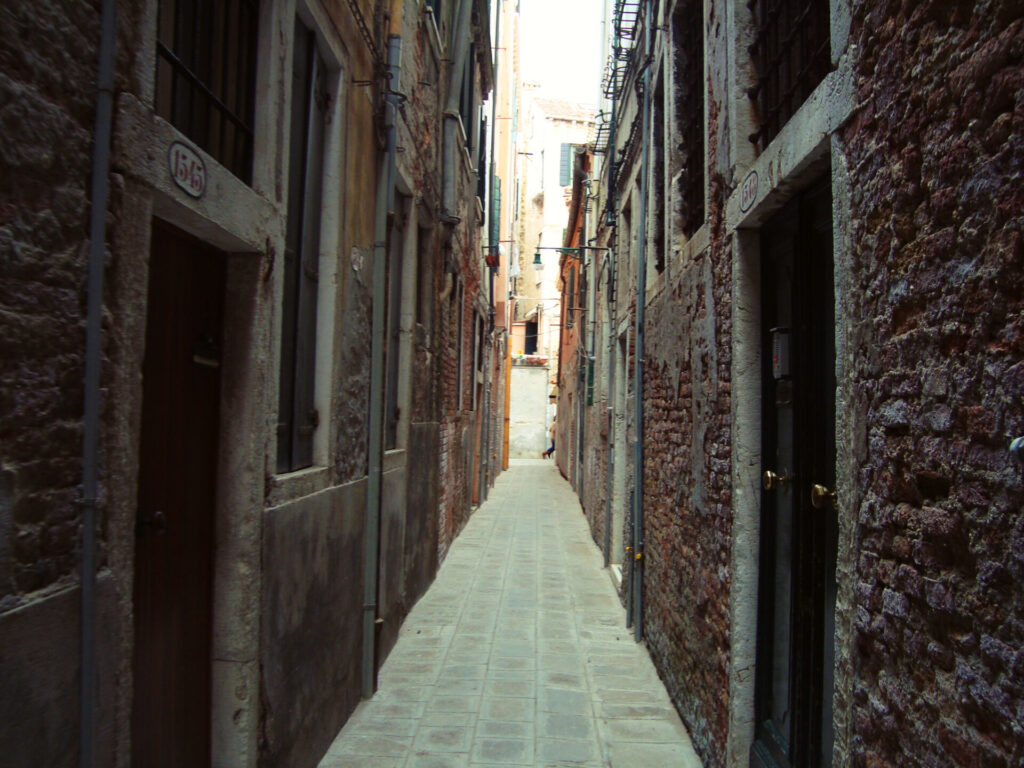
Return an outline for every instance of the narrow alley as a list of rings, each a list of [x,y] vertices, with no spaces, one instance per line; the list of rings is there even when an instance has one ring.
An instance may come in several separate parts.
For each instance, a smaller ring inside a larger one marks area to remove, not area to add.
[[[624,624],[624,611],[581,513],[577,497],[551,461],[519,459],[497,480],[489,500],[473,515],[451,549],[432,587],[409,614],[395,647],[381,669],[378,692],[358,707],[319,765],[323,768],[411,768],[471,766],[612,766],[616,768],[659,766],[701,766],[688,736],[643,646],[637,644]]]
[[[0,768],[598,768],[1014,768],[1024,756],[1024,0],[0,0],[0,658]]]

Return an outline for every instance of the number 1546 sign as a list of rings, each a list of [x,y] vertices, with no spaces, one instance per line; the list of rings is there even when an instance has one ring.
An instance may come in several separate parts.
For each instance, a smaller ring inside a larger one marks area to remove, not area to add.
[[[180,142],[173,142],[170,147],[168,157],[169,169],[172,179],[187,194],[195,198],[200,198],[205,191],[206,183],[206,172],[205,165],[200,155],[192,148]]]

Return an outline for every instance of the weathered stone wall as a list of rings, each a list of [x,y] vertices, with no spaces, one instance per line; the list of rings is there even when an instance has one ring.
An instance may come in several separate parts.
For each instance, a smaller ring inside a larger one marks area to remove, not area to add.
[[[92,3],[58,2],[5,4],[0,13],[0,173],[5,181],[0,192],[0,542],[0,633],[5,637],[1,678],[13,684],[0,688],[0,751],[12,765],[73,765],[77,759],[80,595],[77,588],[81,532],[80,515],[84,355],[89,203],[98,59],[99,11]],[[123,314],[131,292],[120,288],[138,269],[131,259],[117,258],[120,237],[136,223],[125,213],[126,180],[118,172],[110,173],[101,408],[97,610],[96,625],[99,640],[97,761],[111,766],[123,752],[124,686],[128,661],[124,633],[128,606],[124,603],[113,499],[121,490],[108,484],[109,475],[122,479],[111,439],[122,426],[114,412],[133,408],[124,396],[110,402],[120,383],[112,365],[124,355],[121,335],[112,331],[113,318]],[[131,31],[140,25],[141,8],[121,3],[115,64],[115,91],[120,94],[139,87]]]
[[[850,678],[850,751],[852,765],[1011,766],[1024,761],[1024,653],[1024,556],[1022,469],[1007,454],[1008,441],[1024,432],[1024,174],[1024,7],[1014,1],[936,2],[855,2],[851,29],[859,110],[842,133],[851,179],[854,300],[854,363],[849,382],[860,421],[852,435],[858,482],[853,631],[844,658]]]
[[[8,545],[0,553],[0,599],[4,608],[12,607],[31,593],[70,578],[75,567],[79,512],[76,506],[81,478],[81,432],[88,190],[95,97],[96,40],[98,36],[98,14],[88,4],[65,2],[43,8],[34,3],[0,9],[0,148],[0,174],[5,180],[0,193],[0,468],[9,491],[0,498],[0,519]]]

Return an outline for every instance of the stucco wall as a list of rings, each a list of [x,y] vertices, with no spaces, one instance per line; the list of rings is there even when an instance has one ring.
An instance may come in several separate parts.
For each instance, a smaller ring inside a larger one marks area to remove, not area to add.
[[[262,561],[263,565],[260,652],[262,699],[260,766],[314,765],[326,750],[341,725],[358,703],[362,636],[358,630],[362,609],[363,573],[361,569],[366,483],[362,480],[352,484],[336,487],[266,511],[263,516]]]
[[[540,458],[540,453],[550,446],[547,415],[548,407],[548,384],[549,370],[548,366],[531,366],[513,365],[511,375],[509,448],[510,458]]]

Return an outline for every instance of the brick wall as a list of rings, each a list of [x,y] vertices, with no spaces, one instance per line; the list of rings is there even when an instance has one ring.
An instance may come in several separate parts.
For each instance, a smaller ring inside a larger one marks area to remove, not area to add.
[[[934,3],[867,2],[855,4],[852,23],[859,110],[843,134],[851,175],[857,316],[852,390],[865,430],[855,435],[859,494],[853,633],[849,650],[851,755],[853,765],[1010,766],[1024,761],[1024,725],[1020,709],[1024,694],[1024,607],[1019,586],[1024,576],[1023,474],[1007,455],[1009,439],[1024,433],[1024,184],[1024,24],[1020,2]]]
[[[724,748],[728,731],[729,571],[732,519],[731,491],[730,342],[728,319],[728,289],[731,278],[731,249],[719,239],[703,256],[681,269],[678,280],[661,292],[648,306],[645,343],[644,482],[644,635],[662,679],[688,727],[697,750],[708,765],[724,765]]]

